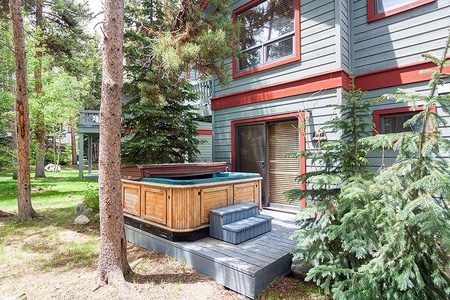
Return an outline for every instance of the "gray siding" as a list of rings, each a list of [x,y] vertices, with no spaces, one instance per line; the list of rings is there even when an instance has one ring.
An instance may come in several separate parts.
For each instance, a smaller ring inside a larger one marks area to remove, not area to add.
[[[419,7],[370,23],[367,22],[367,0],[354,0],[352,7],[353,24],[352,47],[352,73],[359,74],[423,61],[421,54],[433,51],[437,53],[442,53],[445,38],[448,34],[448,30],[450,23],[450,0],[441,0]]]
[[[426,84],[429,82],[422,82],[418,83],[410,84],[399,87],[396,87],[373,90],[367,93],[366,96],[368,98],[376,98],[388,93],[390,94],[396,92],[398,88],[413,90],[417,92],[429,95],[430,91],[430,87]],[[450,139],[450,116],[443,111],[442,107],[437,106],[437,114],[445,120],[448,123],[439,127],[439,131],[440,130],[444,138]],[[376,105],[371,109],[372,111],[386,109],[411,106],[412,103],[397,103],[393,100],[387,99],[382,102]],[[374,170],[377,170],[382,163],[382,154],[379,152],[371,151],[368,155],[368,159],[374,167]],[[384,156],[384,164],[387,165],[391,164],[395,161],[396,153],[392,151],[385,151]],[[448,79],[447,82],[450,82]]]
[[[197,157],[197,162],[211,162],[212,160],[212,136],[210,135],[200,135],[196,137],[202,143],[198,145],[198,149],[200,153]]]
[[[300,111],[308,110],[312,113],[307,118],[307,130],[306,134],[307,140],[307,150],[315,149],[316,145],[311,140],[312,133],[320,128],[324,122],[329,121],[334,115],[333,109],[326,106],[330,104],[337,104],[341,101],[340,90],[334,89],[315,93],[296,96],[242,106],[213,111],[214,120],[213,125],[214,137],[213,135],[214,155],[214,161],[223,161],[231,164],[231,121],[290,113],[294,116]],[[328,139],[334,139],[338,137],[328,135]]]
[[[337,30],[335,24],[335,6],[336,4],[334,0],[317,1],[311,0],[301,0],[300,14],[301,24],[301,46],[300,44],[301,57],[300,61],[292,63],[232,80],[231,86],[226,87],[219,85],[215,85],[215,96],[221,96],[258,87],[289,81],[340,68],[338,62],[339,42],[337,38]],[[250,1],[234,1],[231,9],[235,9]],[[231,59],[228,63],[231,77]]]
[[[340,51],[340,57],[339,54],[337,59],[341,61],[337,63],[342,66],[340,67],[350,73],[350,61],[351,45],[350,41],[351,31],[350,13],[349,4],[348,0],[339,0],[339,9],[336,10],[336,23],[340,32],[338,39]]]

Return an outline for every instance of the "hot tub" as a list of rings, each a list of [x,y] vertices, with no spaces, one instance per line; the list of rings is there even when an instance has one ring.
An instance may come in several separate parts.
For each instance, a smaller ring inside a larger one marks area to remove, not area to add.
[[[211,174],[197,174],[179,177],[144,177],[137,181],[122,179],[122,199],[125,218],[126,223],[174,241],[181,240],[194,240],[208,235],[209,225],[209,211],[212,209],[245,202],[256,203],[261,206],[261,183],[262,179],[258,173],[223,172],[216,172]]]

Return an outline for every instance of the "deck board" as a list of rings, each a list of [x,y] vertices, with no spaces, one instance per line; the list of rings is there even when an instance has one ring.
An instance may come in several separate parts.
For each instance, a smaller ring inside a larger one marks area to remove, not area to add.
[[[289,239],[296,228],[294,221],[295,215],[266,210],[261,213],[273,216],[272,231],[237,245],[231,244],[209,237],[193,242],[173,242],[162,238],[128,225],[125,226],[127,238],[130,242],[147,249],[152,249],[161,253],[167,254],[179,260],[183,260],[190,266],[196,268],[199,272],[209,276],[217,282],[252,299],[256,298],[276,277],[284,275],[289,272],[292,258],[290,252],[294,249],[296,242]]]

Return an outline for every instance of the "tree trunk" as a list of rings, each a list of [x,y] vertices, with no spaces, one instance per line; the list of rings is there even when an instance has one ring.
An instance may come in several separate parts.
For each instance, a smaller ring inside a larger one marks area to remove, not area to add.
[[[71,161],[72,160],[71,164],[73,165],[77,165],[77,151],[76,144],[75,125],[75,120],[74,116],[71,116],[70,118],[71,134],[71,141],[72,157]]]
[[[120,155],[122,103],[121,103],[123,83],[123,24],[124,2],[120,0],[107,0],[105,4],[104,23],[104,34],[102,72],[102,87],[100,113],[99,186],[100,226],[101,239],[97,278],[100,285],[107,284],[114,284],[121,285],[124,281],[124,274],[129,271],[129,267],[126,255],[126,244],[123,213],[121,201],[121,184],[120,171],[121,159]]]
[[[37,63],[36,69],[34,71],[35,87],[36,99],[38,106],[36,116],[36,122],[35,135],[38,145],[37,155],[36,159],[36,163],[35,178],[45,178],[45,152],[46,148],[45,141],[45,125],[43,109],[39,103],[39,99],[42,92],[42,58],[43,54],[41,48],[42,48],[41,37],[40,35],[42,31],[43,12],[42,5],[39,1],[36,1],[36,37],[38,41],[37,50],[35,56]]]
[[[20,0],[10,0],[10,6],[13,36],[13,43],[15,63],[16,89],[15,87],[16,105],[16,124],[18,152],[18,220],[22,221],[30,219],[37,214],[32,207],[31,200],[30,169],[29,159],[30,155],[29,143],[30,137],[29,111],[28,104],[27,81],[27,75],[25,51],[25,43],[23,23],[21,12]]]
[[[17,136],[17,131],[15,130],[17,127],[17,118],[15,118],[14,121],[14,130],[12,130],[11,137],[12,137],[11,142],[12,161],[14,168],[12,175],[12,179],[17,180],[18,178],[18,165],[17,146],[18,141]],[[12,111],[15,111],[15,103],[12,108]],[[12,87],[11,91],[14,95],[14,91]]]

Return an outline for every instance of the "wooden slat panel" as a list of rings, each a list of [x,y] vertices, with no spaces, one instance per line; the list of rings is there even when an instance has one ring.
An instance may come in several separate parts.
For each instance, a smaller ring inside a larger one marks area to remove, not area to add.
[[[195,223],[195,215],[199,213],[195,211],[195,207],[194,203],[196,200],[194,193],[194,188],[184,189],[178,189],[174,188],[171,195],[172,201],[172,228],[177,229],[186,229],[193,228],[197,227]]]
[[[163,188],[154,188],[143,186],[142,189],[142,198],[145,202],[145,207],[143,215],[143,218],[160,224],[167,225],[167,189]]]
[[[122,202],[124,212],[131,214],[135,216],[141,216],[140,207],[140,186],[136,185],[132,185],[124,184],[122,186],[122,194],[123,204]]]
[[[239,184],[235,184],[233,193],[234,203],[232,204],[237,204],[246,202],[255,203],[259,204],[257,191],[257,183],[255,182],[251,182],[249,183]]]
[[[201,190],[201,201],[200,199],[201,207],[200,209],[201,221],[202,224],[209,224],[209,210],[213,209],[226,206],[231,205],[233,200],[232,197],[232,190],[230,185],[225,185],[227,186],[222,186],[210,188],[205,188]]]

